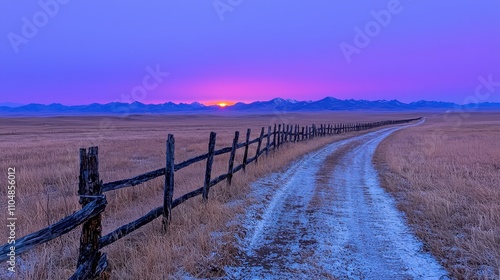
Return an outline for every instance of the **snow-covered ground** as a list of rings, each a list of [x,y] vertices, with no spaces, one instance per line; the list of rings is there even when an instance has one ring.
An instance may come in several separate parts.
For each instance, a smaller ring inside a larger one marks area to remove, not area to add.
[[[446,279],[447,273],[430,254],[423,252],[421,243],[412,233],[405,222],[403,214],[398,211],[392,198],[380,187],[377,173],[372,164],[372,158],[378,144],[386,137],[403,126],[384,129],[335,143],[309,154],[292,164],[285,172],[272,174],[254,183],[252,194],[256,199],[265,200],[261,203],[257,203],[248,210],[244,219],[245,237],[240,243],[243,254],[240,267],[226,267],[227,278],[232,279],[441,279]],[[327,157],[348,144],[349,149],[337,165],[324,174],[319,173]]]

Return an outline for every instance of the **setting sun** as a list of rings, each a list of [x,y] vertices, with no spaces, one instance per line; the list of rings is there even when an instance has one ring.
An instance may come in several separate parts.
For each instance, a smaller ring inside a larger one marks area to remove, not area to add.
[[[223,108],[234,105],[236,103],[233,101],[209,101],[205,102],[202,102],[206,105],[211,106],[217,106],[221,108]]]

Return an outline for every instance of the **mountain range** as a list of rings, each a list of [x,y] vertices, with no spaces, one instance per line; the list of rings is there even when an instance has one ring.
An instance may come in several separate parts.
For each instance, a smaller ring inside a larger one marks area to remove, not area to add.
[[[451,102],[429,101],[420,101],[409,103],[403,103],[397,100],[379,100],[373,101],[348,99],[350,100],[343,100],[332,97],[328,97],[315,101],[300,101],[289,99],[277,98],[267,101],[258,101],[250,103],[244,103],[240,102],[233,105],[222,108],[216,105],[208,106],[195,102],[189,104],[183,103],[178,104],[170,102],[159,104],[144,104],[139,102],[127,103],[114,102],[105,104],[100,104],[96,103],[85,105],[68,106],[56,103],[48,105],[38,104],[34,104],[9,106],[8,103],[0,103],[0,116],[44,116],[67,115],[113,115],[136,114],[158,114],[181,113],[211,113],[230,112],[253,113],[269,113],[285,111],[290,112],[348,111],[428,111],[430,110],[443,111],[458,109],[464,106],[468,106],[479,109],[491,109],[496,110],[500,109],[500,103],[486,103],[463,105],[459,105]]]

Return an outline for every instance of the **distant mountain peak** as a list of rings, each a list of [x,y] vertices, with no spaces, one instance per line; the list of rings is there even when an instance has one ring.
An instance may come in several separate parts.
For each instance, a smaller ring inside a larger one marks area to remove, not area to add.
[[[277,104],[290,103],[297,103],[300,101],[293,99],[286,99],[279,97],[277,98],[273,98],[275,99],[270,100],[270,102],[273,102]]]

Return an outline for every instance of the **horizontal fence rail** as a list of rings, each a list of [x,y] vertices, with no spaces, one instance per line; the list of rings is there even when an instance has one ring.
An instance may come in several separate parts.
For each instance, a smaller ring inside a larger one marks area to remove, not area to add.
[[[216,150],[216,133],[211,131],[207,151],[208,152],[176,164],[175,159],[175,143],[174,136],[169,133],[166,146],[166,161],[164,167],[126,179],[105,183],[99,180],[98,153],[97,146],[80,150],[80,165],[79,188],[78,192],[82,209],[43,229],[16,240],[15,251],[17,255],[63,235],[83,224],[77,265],[75,273],[70,279],[96,279],[106,270],[108,263],[106,254],[100,252],[101,249],[113,243],[145,225],[162,216],[163,229],[167,231],[170,223],[173,209],[190,199],[201,195],[204,202],[208,201],[210,188],[224,181],[231,185],[234,174],[241,170],[245,171],[248,165],[253,162],[257,163],[263,154],[268,155],[271,150],[279,150],[287,143],[302,142],[318,137],[371,129],[382,126],[406,123],[422,119],[420,117],[411,119],[382,121],[369,123],[325,124],[306,126],[279,124],[261,128],[258,138],[250,139],[251,130],[247,128],[244,141],[239,143],[240,133],[236,131],[231,146]],[[112,231],[105,236],[101,236],[102,225],[101,213],[105,211],[107,203],[104,193],[128,187],[136,186],[161,176],[165,177],[164,185],[163,206],[158,207],[141,217]],[[206,159],[205,177],[201,187],[174,199],[173,195],[175,184],[175,172]],[[212,175],[213,157],[229,153],[228,172],[214,177]],[[0,261],[9,260],[12,245],[4,244],[0,249]],[[242,164],[235,165],[235,156],[237,149],[244,149]],[[253,155],[249,154],[249,147],[253,144],[258,144]]]

